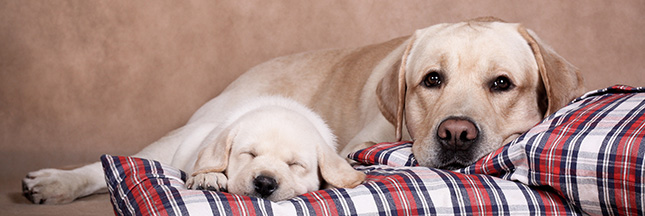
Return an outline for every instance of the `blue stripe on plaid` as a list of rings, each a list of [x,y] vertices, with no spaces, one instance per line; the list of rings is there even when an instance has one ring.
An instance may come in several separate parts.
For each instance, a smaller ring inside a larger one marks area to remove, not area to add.
[[[206,199],[208,204],[210,205],[211,213],[214,215],[231,215],[233,214],[231,206],[229,206],[224,194],[210,193],[206,191],[203,191],[203,194]]]
[[[225,215],[238,214],[261,215],[402,215],[425,214],[442,215],[465,214],[540,214],[558,215],[599,214],[645,214],[644,205],[645,147],[644,143],[645,129],[645,93],[645,89],[617,86],[587,94],[549,117],[513,142],[484,157],[472,166],[456,172],[420,167],[404,167],[413,163],[410,143],[383,143],[351,155],[363,161],[366,165],[355,167],[367,174],[367,182],[353,189],[332,189],[313,192],[283,202],[271,202],[261,199],[216,192],[187,190],[183,184],[185,173],[157,162],[138,158],[103,156],[102,159],[115,213],[122,215],[188,214],[197,215]]]

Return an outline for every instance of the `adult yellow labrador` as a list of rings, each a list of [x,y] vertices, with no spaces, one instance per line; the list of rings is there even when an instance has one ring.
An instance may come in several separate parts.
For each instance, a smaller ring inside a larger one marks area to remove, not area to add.
[[[229,109],[228,104],[235,104],[240,100],[266,94],[286,96],[306,105],[322,116],[337,136],[342,155],[375,142],[391,141],[403,138],[414,140],[413,153],[422,166],[453,169],[466,166],[527,130],[539,121],[582,93],[582,79],[576,68],[557,54],[531,31],[519,24],[503,22],[493,18],[482,18],[458,23],[436,25],[416,31],[413,35],[378,44],[358,48],[315,51],[277,58],[257,66],[241,76],[216,97],[200,108],[186,125],[149,146],[135,155],[170,163],[193,123],[216,117],[220,111]],[[105,187],[100,166],[96,163],[71,171],[50,170],[30,173],[24,180],[24,193],[36,203],[54,203],[69,202],[75,198],[93,193]],[[51,189],[62,185],[62,190]]]

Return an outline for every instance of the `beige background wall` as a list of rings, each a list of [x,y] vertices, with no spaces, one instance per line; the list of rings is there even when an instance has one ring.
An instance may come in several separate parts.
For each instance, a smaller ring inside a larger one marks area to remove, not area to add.
[[[481,16],[496,16],[511,22],[519,22],[534,30],[560,54],[582,70],[589,90],[619,83],[645,87],[645,1],[495,1],[296,1],[164,1],[160,2],[126,1],[24,1],[2,0],[0,4],[0,164],[2,191],[19,191],[19,179],[32,169],[95,161],[102,153],[129,155],[185,122],[202,103],[215,96],[230,82],[250,67],[274,57],[313,49],[361,46],[412,33],[416,29],[442,22],[454,22]]]

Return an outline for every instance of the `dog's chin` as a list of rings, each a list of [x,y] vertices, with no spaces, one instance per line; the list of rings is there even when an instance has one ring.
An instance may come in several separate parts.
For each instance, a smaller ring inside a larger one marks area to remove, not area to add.
[[[417,160],[420,166],[422,166],[440,169],[447,170],[457,170],[471,165],[474,161],[469,161],[457,158],[458,157],[454,157],[449,159],[448,158],[444,158],[432,160]]]
[[[462,151],[442,150],[439,158],[436,159],[436,168],[447,170],[455,170],[459,169],[464,168],[472,164],[476,160],[472,151],[473,150]]]
[[[438,169],[449,170],[458,170],[466,167],[470,165],[470,163],[465,164],[467,163],[453,162],[449,162],[451,163],[448,163],[437,166]]]
[[[431,148],[424,148],[423,143],[414,143],[412,151],[419,165],[432,168],[436,168],[446,170],[456,170],[468,167],[487,154],[493,151],[493,149],[488,149],[482,150],[475,148],[457,151],[449,149]],[[430,145],[426,146],[438,146],[438,144]],[[416,149],[414,145],[420,145]]]
[[[463,151],[441,150],[436,151],[439,154],[432,155],[435,157],[429,157],[424,162],[420,161],[419,165],[430,167],[446,170],[456,170],[464,168],[469,166],[478,160],[471,150]]]

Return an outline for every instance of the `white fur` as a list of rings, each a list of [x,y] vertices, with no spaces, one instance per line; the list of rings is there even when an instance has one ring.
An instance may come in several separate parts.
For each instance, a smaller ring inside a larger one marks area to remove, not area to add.
[[[225,110],[214,109],[201,112],[201,117],[191,119],[188,124],[149,146],[135,156],[143,157],[157,160],[183,170],[190,174],[194,172],[199,153],[210,145],[217,145],[213,142],[227,128],[243,124],[236,132],[241,135],[234,145],[248,147],[255,145],[263,145],[265,150],[270,157],[264,156],[263,160],[253,164],[238,161],[237,157],[228,159],[229,165],[237,167],[226,170],[226,174],[219,172],[202,173],[191,177],[187,183],[190,188],[209,185],[218,190],[228,188],[233,192],[253,196],[252,178],[257,177],[259,172],[270,173],[280,179],[280,190],[267,199],[279,200],[288,198],[320,188],[317,154],[319,154],[316,145],[325,145],[336,156],[336,138],[321,117],[305,106],[287,98],[276,96],[261,96],[225,102]],[[30,173],[24,181],[25,186],[31,189],[34,203],[65,203],[73,201],[75,198],[91,194],[105,187],[101,173],[91,173],[100,169],[100,164],[95,163],[75,170],[67,171],[52,169],[46,169]],[[294,155],[299,155],[306,163],[306,172],[294,172],[285,165]],[[265,131],[276,132],[261,135]],[[272,157],[280,154],[282,158]],[[233,147],[231,154],[238,148]]]

